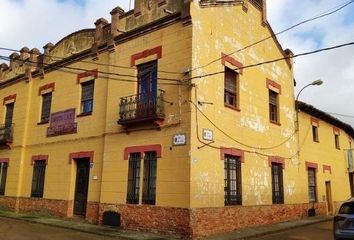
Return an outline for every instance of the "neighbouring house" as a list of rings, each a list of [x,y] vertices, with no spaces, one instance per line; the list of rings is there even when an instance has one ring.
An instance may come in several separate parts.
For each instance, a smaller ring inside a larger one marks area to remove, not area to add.
[[[3,123],[0,128],[0,207],[22,212],[38,211],[60,217],[80,216],[93,223],[102,223],[104,214],[112,211],[120,214],[122,228],[176,234],[186,238],[197,238],[244,228],[306,217],[311,212],[321,215],[333,214],[338,204],[353,195],[353,169],[351,148],[354,136],[354,128],[327,114],[302,102],[295,103],[292,52],[281,48],[267,20],[265,0],[251,0],[247,1],[135,0],[135,9],[127,12],[118,7],[111,11],[111,23],[102,18],[97,20],[94,29],[85,29],[70,34],[55,44],[48,43],[42,52],[25,47],[9,56],[9,64],[0,64],[0,98],[3,104],[0,114]],[[277,58],[286,58],[270,64],[253,65]],[[274,36],[258,44],[252,44],[270,36]]]

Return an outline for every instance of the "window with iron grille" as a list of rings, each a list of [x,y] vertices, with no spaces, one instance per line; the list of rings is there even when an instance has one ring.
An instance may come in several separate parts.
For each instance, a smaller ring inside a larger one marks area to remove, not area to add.
[[[224,181],[224,201],[225,205],[241,205],[242,203],[242,195],[241,174],[241,161],[240,157],[233,156],[229,155],[225,155],[224,164],[224,172],[225,176]]]
[[[312,128],[313,141],[318,142],[319,142],[318,127],[313,125]]]
[[[339,135],[337,134],[334,135],[335,139],[335,145],[336,149],[340,149]]]
[[[0,163],[0,195],[4,195],[5,191],[6,181],[7,177],[7,173],[8,163],[6,162],[2,162],[4,163]]]
[[[278,103],[278,93],[275,92],[271,90],[269,90],[269,115],[270,121],[275,123],[279,123],[279,119],[278,108],[279,108]]]
[[[35,161],[33,167],[33,173],[32,184],[31,197],[43,198],[44,184],[45,179],[46,161],[44,160],[38,160],[40,161]]]
[[[271,169],[272,175],[272,198],[273,204],[283,204],[284,202],[283,180],[283,168],[282,164],[272,163]]]
[[[141,158],[140,153],[132,153],[130,156],[129,160],[128,177],[127,201],[128,204],[139,204],[140,178],[140,170]]]
[[[94,80],[90,80],[92,81],[88,81],[81,84],[82,89],[81,104],[81,113],[92,113],[93,109],[94,88]]]
[[[238,108],[239,107],[238,102],[238,92],[237,86],[238,76],[237,72],[234,71],[226,67],[225,66],[225,71],[224,76],[225,80],[224,81],[224,103],[226,106],[230,106],[236,108]]]
[[[308,168],[308,187],[309,201],[312,202],[316,202],[317,200],[316,182],[316,169],[312,168]]]
[[[42,103],[41,122],[43,123],[45,122],[49,122],[50,115],[51,109],[52,95],[51,91],[50,93],[44,94],[42,96]]]
[[[143,194],[142,203],[145,204],[155,205],[156,201],[156,177],[157,161],[157,157],[156,152],[147,152],[145,153],[144,162],[144,167],[143,188]]]

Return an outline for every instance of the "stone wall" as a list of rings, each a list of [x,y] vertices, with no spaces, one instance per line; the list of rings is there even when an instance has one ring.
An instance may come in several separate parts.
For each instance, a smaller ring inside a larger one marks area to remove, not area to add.
[[[59,217],[71,217],[72,215],[72,207],[73,203],[72,201],[60,200],[56,200],[37,198],[19,198],[19,202],[18,211],[21,212],[37,212],[42,214],[54,216]]]
[[[16,198],[10,197],[8,197],[0,196],[0,209],[5,210],[10,210],[15,211],[16,209]]]

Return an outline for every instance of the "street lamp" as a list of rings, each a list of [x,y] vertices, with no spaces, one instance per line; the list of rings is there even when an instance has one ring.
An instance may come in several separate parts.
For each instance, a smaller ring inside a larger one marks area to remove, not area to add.
[[[302,91],[306,88],[310,86],[314,86],[316,85],[318,86],[323,84],[323,81],[319,79],[320,80],[316,80],[311,83],[304,86],[299,92],[296,97],[296,104]],[[295,105],[297,106],[297,104]],[[296,108],[297,111],[297,107]]]

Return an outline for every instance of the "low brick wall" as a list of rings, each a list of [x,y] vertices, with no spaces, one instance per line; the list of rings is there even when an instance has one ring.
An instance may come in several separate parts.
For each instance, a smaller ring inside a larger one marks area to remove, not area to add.
[[[235,206],[215,208],[209,208],[191,209],[191,227],[193,230],[192,238],[199,238],[216,234],[235,231],[243,228],[259,226],[303,218],[308,216],[308,209],[312,207],[312,204],[295,204],[293,205],[280,205],[258,206]],[[316,215],[327,215],[327,208],[326,203],[315,203]]]
[[[115,211],[121,213],[121,223],[123,228],[133,230],[147,231],[174,235],[176,234],[181,236],[187,238],[192,235],[189,222],[190,222],[190,209],[167,207],[162,207],[146,205],[130,205],[100,204],[100,209],[99,213],[100,219],[99,219],[102,224],[102,218],[103,212],[108,211]]]
[[[97,202],[89,202],[87,203],[86,216],[86,220],[91,223],[94,224],[98,224],[99,216],[100,204]]]

